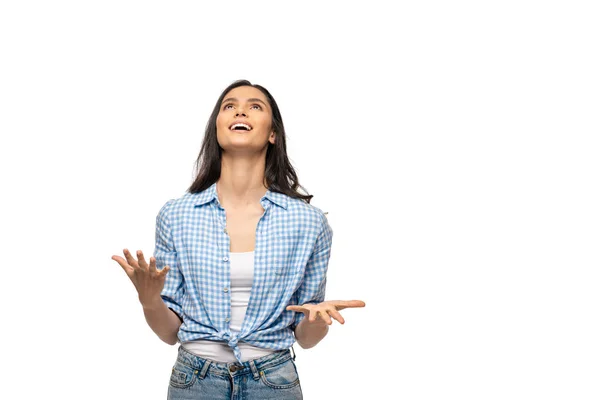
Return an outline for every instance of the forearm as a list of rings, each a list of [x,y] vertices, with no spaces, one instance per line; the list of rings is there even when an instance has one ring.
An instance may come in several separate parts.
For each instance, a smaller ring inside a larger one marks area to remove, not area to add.
[[[142,303],[145,317],[148,324],[151,328],[161,340],[171,345],[175,345],[178,340],[177,335],[182,322],[177,315],[170,309],[166,305],[160,297],[159,297],[150,302]]]
[[[308,349],[313,347],[319,343],[327,334],[330,326],[319,318],[314,322],[309,322],[308,317],[305,317],[297,326],[294,333],[295,333],[296,340],[302,349]]]

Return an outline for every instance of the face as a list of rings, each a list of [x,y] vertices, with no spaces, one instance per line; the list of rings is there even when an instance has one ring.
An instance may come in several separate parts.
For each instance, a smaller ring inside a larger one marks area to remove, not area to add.
[[[220,110],[216,120],[217,130],[217,139],[220,145],[225,151],[249,148],[259,150],[264,148],[268,142],[275,144],[275,135],[272,129],[272,111],[267,98],[259,89],[249,86],[242,86],[233,89],[226,94],[220,106]]]

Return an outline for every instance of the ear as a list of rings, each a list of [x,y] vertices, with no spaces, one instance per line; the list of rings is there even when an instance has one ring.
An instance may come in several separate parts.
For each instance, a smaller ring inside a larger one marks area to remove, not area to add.
[[[270,134],[269,141],[271,144],[275,144],[275,136],[276,136],[274,131]]]

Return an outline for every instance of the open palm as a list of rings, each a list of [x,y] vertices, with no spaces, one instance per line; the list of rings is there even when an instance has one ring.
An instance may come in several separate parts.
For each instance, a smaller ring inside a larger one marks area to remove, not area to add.
[[[299,312],[303,312],[310,322],[316,322],[318,318],[330,326],[332,323],[332,318],[344,325],[345,321],[339,311],[348,308],[356,308],[365,307],[365,302],[360,300],[330,300],[315,304],[307,303],[303,305],[292,305],[285,308],[288,310]]]

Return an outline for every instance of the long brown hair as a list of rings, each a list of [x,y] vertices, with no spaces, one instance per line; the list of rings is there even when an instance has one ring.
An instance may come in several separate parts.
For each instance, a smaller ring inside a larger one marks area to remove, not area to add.
[[[299,193],[296,189],[300,188],[307,193],[304,187],[299,184],[297,175],[288,158],[286,147],[286,139],[283,121],[277,103],[268,90],[258,84],[252,84],[247,80],[237,80],[230,85],[222,92],[217,101],[205,129],[205,134],[198,157],[195,163],[195,180],[187,191],[191,193],[198,193],[208,188],[219,179],[221,171],[221,159],[222,149],[218,143],[216,121],[220,110],[220,106],[226,94],[234,88],[242,86],[249,86],[259,89],[267,98],[272,110],[272,128],[276,135],[275,144],[268,143],[265,167],[265,179],[269,190],[285,194],[291,197],[301,199],[309,203],[313,195]]]

